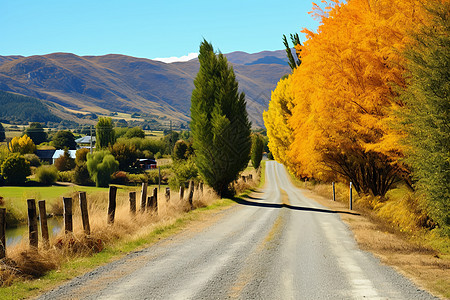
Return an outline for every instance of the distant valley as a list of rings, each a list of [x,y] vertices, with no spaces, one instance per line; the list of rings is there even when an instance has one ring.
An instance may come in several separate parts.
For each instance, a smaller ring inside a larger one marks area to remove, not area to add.
[[[185,123],[189,122],[191,92],[194,87],[193,82],[200,66],[197,59],[186,62],[178,62],[169,64],[148,59],[113,54],[102,56],[79,56],[68,53],[55,53],[28,57],[16,56],[0,56],[0,90],[41,99],[57,117],[82,123],[88,121],[78,117],[83,113],[90,113],[107,115],[113,113],[142,113],[157,119]],[[243,52],[233,52],[225,55],[233,65],[239,84],[240,90],[247,94],[247,108],[254,127],[263,127],[262,112],[267,108],[271,91],[282,76],[290,72],[284,50],[278,51],[267,51],[251,54]]]

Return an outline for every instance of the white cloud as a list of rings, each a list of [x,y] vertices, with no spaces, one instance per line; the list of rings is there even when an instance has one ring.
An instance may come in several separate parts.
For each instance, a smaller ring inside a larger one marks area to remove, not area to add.
[[[189,53],[189,54],[184,56],[178,57],[159,58],[154,58],[153,60],[159,61],[167,63],[179,62],[183,62],[188,61],[194,59],[198,57],[198,53]]]

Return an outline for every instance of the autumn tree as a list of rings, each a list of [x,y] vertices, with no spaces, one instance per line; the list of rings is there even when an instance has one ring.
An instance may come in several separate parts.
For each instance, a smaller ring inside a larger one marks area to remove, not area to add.
[[[13,152],[17,152],[21,154],[34,153],[36,149],[36,147],[32,140],[26,134],[21,137],[14,137],[11,141],[8,146],[10,151]]]
[[[326,180],[339,178],[346,181],[352,181],[357,192],[383,196],[394,182],[405,176],[406,169],[401,160],[404,151],[398,142],[398,134],[388,125],[392,117],[392,112],[403,105],[394,86],[404,86],[404,59],[401,53],[410,40],[407,35],[408,31],[424,20],[420,1],[381,0],[376,2],[359,0],[350,1],[345,3],[337,0],[327,1],[324,10],[315,4],[313,14],[319,18],[321,23],[316,33],[306,30],[307,39],[300,48],[302,55],[302,64],[294,70],[292,75],[281,81],[273,94],[269,109],[264,115],[270,141],[269,146],[277,159],[288,164],[297,176]],[[289,115],[280,98],[283,80],[287,80],[284,89],[292,98]],[[283,134],[279,128],[288,130]]]
[[[268,110],[263,113],[264,122],[267,129],[267,133],[269,140],[268,146],[274,158],[274,159],[288,167],[288,169],[292,171],[292,167],[290,159],[287,156],[287,152],[293,141],[294,136],[293,135],[292,129],[288,122],[292,115],[292,110],[294,106],[293,99],[293,94],[291,93],[292,85],[291,83],[292,77],[290,76],[278,82],[276,89],[272,92],[271,99]]]
[[[194,81],[195,88],[192,93],[191,102],[191,127],[193,139],[193,145],[195,152],[195,162],[202,177],[219,195],[223,196],[229,192],[229,183],[236,179],[238,175],[248,165],[251,144],[250,133],[250,125],[246,108],[245,94],[238,91],[238,84],[232,67],[228,65],[226,57],[220,53],[216,55],[212,45],[204,40],[201,44],[199,54],[200,69]]]
[[[402,99],[406,104],[405,108],[399,112],[402,117],[402,128],[407,134],[404,140],[407,146],[408,154],[407,163],[411,166],[414,181],[414,185],[426,200],[426,206],[432,219],[439,225],[445,234],[450,235],[450,114],[450,87],[449,83],[450,73],[449,63],[450,59],[450,40],[449,36],[450,28],[450,5],[448,1],[436,1],[434,5],[426,6],[430,16],[428,23],[423,26],[419,32],[413,35],[414,41],[413,45],[407,49],[406,54],[408,61],[407,88],[402,95]]]
[[[66,148],[65,147],[63,154],[61,155],[56,159],[54,164],[57,170],[60,171],[67,171],[71,170],[76,166],[75,159],[71,157],[69,150]]]

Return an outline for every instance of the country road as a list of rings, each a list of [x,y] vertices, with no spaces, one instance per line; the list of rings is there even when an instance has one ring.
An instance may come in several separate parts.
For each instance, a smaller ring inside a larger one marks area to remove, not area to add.
[[[261,193],[254,193],[251,197],[220,213],[206,225],[183,232],[141,251],[132,253],[120,260],[99,268],[43,295],[38,299],[226,299],[230,298],[247,299],[436,299],[388,266],[383,265],[369,253],[359,250],[352,234],[336,212],[330,210],[303,196],[301,191],[292,185],[283,166],[275,162],[266,162],[266,187]]]

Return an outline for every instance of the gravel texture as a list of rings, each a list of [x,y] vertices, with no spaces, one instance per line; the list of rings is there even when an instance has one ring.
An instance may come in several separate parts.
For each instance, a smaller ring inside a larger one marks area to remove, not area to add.
[[[436,299],[391,268],[383,265],[371,254],[358,249],[352,233],[341,220],[338,214],[303,196],[301,192],[291,184],[283,166],[275,162],[266,162],[266,187],[263,192],[254,194],[237,205],[223,212],[213,221],[197,230],[188,230],[156,244],[144,250],[132,253],[122,259],[97,269],[43,295],[38,299],[226,299],[230,298],[247,299]]]

